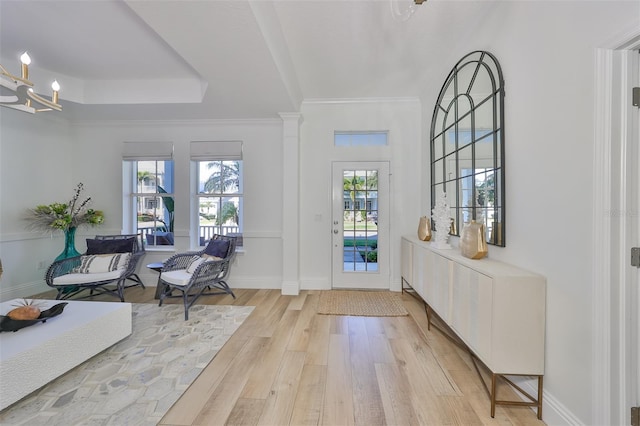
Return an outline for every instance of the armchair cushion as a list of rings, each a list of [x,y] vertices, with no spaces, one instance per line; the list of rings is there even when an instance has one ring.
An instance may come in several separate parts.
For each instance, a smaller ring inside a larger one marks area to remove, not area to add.
[[[113,239],[86,239],[87,247],[87,255],[122,253],[128,253],[133,251],[133,246],[135,243],[136,237],[129,237],[131,238]]]
[[[226,258],[230,243],[228,240],[215,239],[211,239],[206,247],[205,246],[204,252],[205,254],[221,258]]]
[[[162,281],[170,284],[176,286],[184,287],[188,285],[192,277],[192,274],[187,272],[183,269],[179,269],[181,270],[177,270],[162,272],[161,275]]]
[[[53,278],[52,283],[55,286],[60,286],[79,285],[86,284],[89,282],[94,282],[99,283],[101,282],[117,280],[120,276],[122,272],[121,270],[115,270],[117,271],[90,274],[78,273],[72,273],[66,274]]]
[[[191,274],[196,270],[199,265],[206,261],[205,257],[201,257],[196,255],[191,258],[187,266],[185,271],[189,274]]]
[[[83,274],[90,274],[110,272],[125,269],[128,264],[130,256],[130,253],[113,253],[115,254],[93,255],[85,255],[81,256],[81,264],[72,272]]]

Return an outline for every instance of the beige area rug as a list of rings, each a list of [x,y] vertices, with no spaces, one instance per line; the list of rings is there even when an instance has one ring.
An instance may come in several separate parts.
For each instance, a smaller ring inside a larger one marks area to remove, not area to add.
[[[49,426],[92,425],[144,425],[155,426],[212,359],[253,310],[254,306],[195,305],[190,308],[188,321],[184,321],[184,308],[182,304],[158,306],[154,304],[132,304],[132,321],[133,331],[130,336],[59,377],[42,388],[0,412],[0,425],[45,425]]]
[[[319,314],[353,316],[406,316],[408,313],[404,306],[399,293],[384,291],[363,291],[341,290],[334,290],[330,291],[321,291],[317,310]]]

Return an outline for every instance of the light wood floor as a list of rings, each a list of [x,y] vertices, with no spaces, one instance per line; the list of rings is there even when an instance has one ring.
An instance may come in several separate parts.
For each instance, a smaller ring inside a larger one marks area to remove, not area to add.
[[[319,315],[316,310],[319,291],[304,291],[298,296],[282,296],[279,290],[238,290],[234,301],[230,296],[211,296],[200,298],[199,304],[255,305],[255,310],[219,352],[209,365],[163,418],[159,425],[364,425],[544,425],[530,408],[497,406],[495,418],[491,418],[489,399],[468,355],[432,327],[429,332],[423,304],[407,294],[401,296],[411,316],[399,317],[352,317]],[[126,290],[127,301],[134,303],[154,303],[154,288]],[[498,392],[500,399],[515,399],[509,387],[503,385]],[[167,303],[182,303],[179,299]]]

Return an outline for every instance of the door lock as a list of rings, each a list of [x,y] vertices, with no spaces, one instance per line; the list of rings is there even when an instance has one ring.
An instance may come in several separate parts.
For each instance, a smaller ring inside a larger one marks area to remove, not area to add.
[[[640,267],[640,247],[634,247],[632,248],[631,249],[631,266]]]

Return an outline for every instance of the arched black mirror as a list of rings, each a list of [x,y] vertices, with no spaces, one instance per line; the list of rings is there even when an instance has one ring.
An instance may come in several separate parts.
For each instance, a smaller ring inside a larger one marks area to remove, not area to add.
[[[437,194],[444,190],[451,210],[452,223],[451,234],[458,235],[463,224],[472,220],[485,224],[487,243],[505,247],[504,133],[504,83],[501,68],[496,58],[487,51],[474,51],[462,58],[454,67],[445,81],[440,93],[433,113],[430,137],[431,161],[431,205],[433,210]]]

